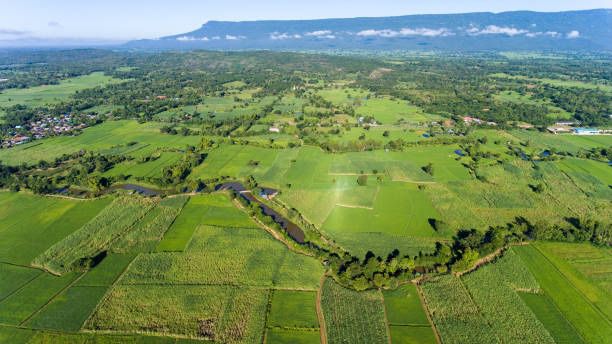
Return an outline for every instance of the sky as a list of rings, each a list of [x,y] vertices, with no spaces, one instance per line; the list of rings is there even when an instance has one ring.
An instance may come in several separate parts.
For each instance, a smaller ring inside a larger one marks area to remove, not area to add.
[[[496,12],[519,10],[548,11],[558,11],[601,8],[612,8],[612,0],[511,0],[507,1],[491,0],[304,0],[109,0],[0,0],[0,41],[55,40],[96,43],[115,42],[145,38],[154,38],[187,32],[197,29],[208,20],[225,20],[238,21],[272,19],[305,19],[386,16],[416,14],[479,12],[485,11]]]

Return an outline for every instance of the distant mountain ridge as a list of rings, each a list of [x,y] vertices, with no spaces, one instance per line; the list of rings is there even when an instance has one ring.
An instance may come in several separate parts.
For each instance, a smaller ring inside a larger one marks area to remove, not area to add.
[[[230,50],[263,49],[280,50],[323,50],[336,49],[479,51],[488,50],[506,51],[565,50],[612,51],[612,9],[597,9],[593,10],[547,13],[523,11],[496,13],[479,13],[428,15],[413,15],[393,17],[310,20],[280,20],[235,22],[211,21],[194,31],[153,40],[140,40],[127,43],[124,47],[131,48],[168,50],[197,49]]]

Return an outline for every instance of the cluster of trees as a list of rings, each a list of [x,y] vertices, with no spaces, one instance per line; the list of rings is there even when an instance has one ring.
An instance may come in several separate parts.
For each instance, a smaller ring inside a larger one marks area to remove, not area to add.
[[[438,242],[434,251],[427,253],[420,252],[417,256],[401,255],[399,251],[395,250],[385,257],[377,256],[369,251],[362,260],[339,247],[331,245],[328,241],[311,237],[315,231],[309,229],[305,243],[298,243],[301,247],[309,250],[325,263],[333,277],[344,286],[359,290],[378,288],[393,287],[422,273],[461,273],[474,268],[480,259],[499,254],[510,244],[524,242],[530,240],[553,240],[577,242],[590,242],[596,245],[612,246],[612,224],[606,224],[588,219],[566,218],[567,226],[533,223],[521,217],[506,225],[491,227],[484,231],[472,229],[458,231],[451,242],[444,243]],[[236,197],[240,202],[264,223],[284,233],[280,225],[272,218],[263,214],[258,204],[253,204],[241,197]],[[447,231],[451,230],[447,224],[439,220],[431,219],[430,222],[436,231]],[[252,177],[246,182],[249,188],[257,187],[256,181]],[[292,209],[293,217],[300,218],[298,210]]]
[[[22,189],[28,189],[37,194],[47,194],[54,193],[61,189],[66,189],[72,186],[90,187],[95,184],[95,192],[99,191],[103,188],[110,186],[113,180],[101,177],[100,174],[113,168],[117,164],[126,161],[128,157],[121,155],[107,155],[90,153],[81,151],[71,154],[65,154],[55,159],[51,162],[44,160],[32,165],[23,164],[18,166],[6,166],[0,163],[0,188],[8,188],[13,191],[18,191]]]
[[[549,224],[542,222],[537,223],[531,226],[527,234],[532,238],[538,240],[545,240],[569,242],[590,242],[595,245],[600,246],[608,246],[612,245],[612,224],[602,222],[587,218],[583,219],[575,218],[566,218],[566,225],[554,224]]]

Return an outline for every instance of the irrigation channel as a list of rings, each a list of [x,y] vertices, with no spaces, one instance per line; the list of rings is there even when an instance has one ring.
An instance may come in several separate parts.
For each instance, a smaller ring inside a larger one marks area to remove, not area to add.
[[[305,244],[305,235],[302,229],[297,225],[255,197],[250,190],[249,190],[242,184],[238,182],[230,182],[228,183],[220,184],[215,187],[215,191],[231,190],[235,192],[249,203],[255,203],[259,205],[265,215],[269,216],[286,231],[291,238],[300,244]]]

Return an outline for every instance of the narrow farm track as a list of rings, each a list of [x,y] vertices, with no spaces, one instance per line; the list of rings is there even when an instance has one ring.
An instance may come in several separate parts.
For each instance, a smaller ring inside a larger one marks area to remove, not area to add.
[[[418,283],[416,285],[417,294],[419,295],[419,298],[424,309],[429,323],[436,339],[437,344],[442,344],[442,340],[440,334],[437,329],[433,320],[429,306],[423,293]]]
[[[323,287],[326,277],[324,274],[321,278],[319,288],[317,291],[316,306],[316,310],[319,323],[320,333],[320,338],[321,344],[327,344],[327,333],[325,321],[321,303],[322,297],[322,293]]]

